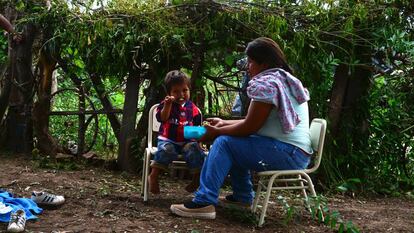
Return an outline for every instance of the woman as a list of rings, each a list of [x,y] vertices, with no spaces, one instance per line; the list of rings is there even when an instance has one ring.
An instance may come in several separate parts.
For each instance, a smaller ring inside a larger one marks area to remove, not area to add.
[[[222,201],[231,202],[236,202],[243,205],[251,205],[254,198],[253,186],[251,182],[250,170],[256,171],[302,169],[306,168],[309,163],[312,150],[310,141],[308,107],[309,94],[300,81],[292,75],[292,71],[287,64],[284,54],[276,42],[268,38],[261,37],[256,39],[248,44],[246,51],[248,58],[248,71],[251,78],[247,91],[249,96],[252,100],[246,118],[242,120],[224,120],[217,118],[210,119],[210,125],[206,126],[207,132],[203,139],[208,140],[216,138],[203,166],[200,181],[200,186],[192,201],[184,204],[173,204],[170,209],[175,214],[186,217],[214,219],[216,214],[215,207],[218,202],[219,191],[226,176],[230,174],[233,194],[226,197]]]

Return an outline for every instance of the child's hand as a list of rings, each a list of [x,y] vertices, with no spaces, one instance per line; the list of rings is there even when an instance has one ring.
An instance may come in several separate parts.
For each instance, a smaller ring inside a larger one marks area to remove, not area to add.
[[[168,105],[172,104],[175,100],[175,97],[173,96],[166,96],[164,100],[165,104]]]

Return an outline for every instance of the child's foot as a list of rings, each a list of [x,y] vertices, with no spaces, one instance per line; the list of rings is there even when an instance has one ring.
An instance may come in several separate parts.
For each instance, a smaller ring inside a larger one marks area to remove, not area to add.
[[[190,193],[191,193],[195,192],[198,188],[199,186],[199,182],[195,182],[193,181],[185,187],[185,190]]]
[[[159,184],[158,179],[153,177],[150,175],[149,177],[148,175],[149,191],[153,194],[159,194],[160,192]]]

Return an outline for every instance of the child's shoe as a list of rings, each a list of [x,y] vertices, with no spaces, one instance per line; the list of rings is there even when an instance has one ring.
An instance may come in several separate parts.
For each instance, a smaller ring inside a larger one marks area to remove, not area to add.
[[[31,200],[40,205],[48,205],[55,206],[63,204],[65,202],[65,198],[63,196],[59,196],[55,195],[45,192],[39,192],[33,191],[35,192],[32,192]]]
[[[26,219],[26,215],[24,211],[21,209],[20,209],[15,212],[11,214],[11,218],[8,225],[7,230],[7,232],[23,232],[25,228]]]

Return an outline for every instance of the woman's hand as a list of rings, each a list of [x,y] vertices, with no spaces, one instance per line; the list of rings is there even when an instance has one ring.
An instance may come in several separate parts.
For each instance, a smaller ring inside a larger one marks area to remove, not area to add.
[[[224,125],[224,121],[220,118],[216,117],[214,118],[210,118],[206,119],[207,121],[211,126],[220,127]]]
[[[203,126],[206,128],[206,132],[199,140],[199,141],[204,142],[211,142],[220,134],[219,131],[218,127],[207,124]]]

